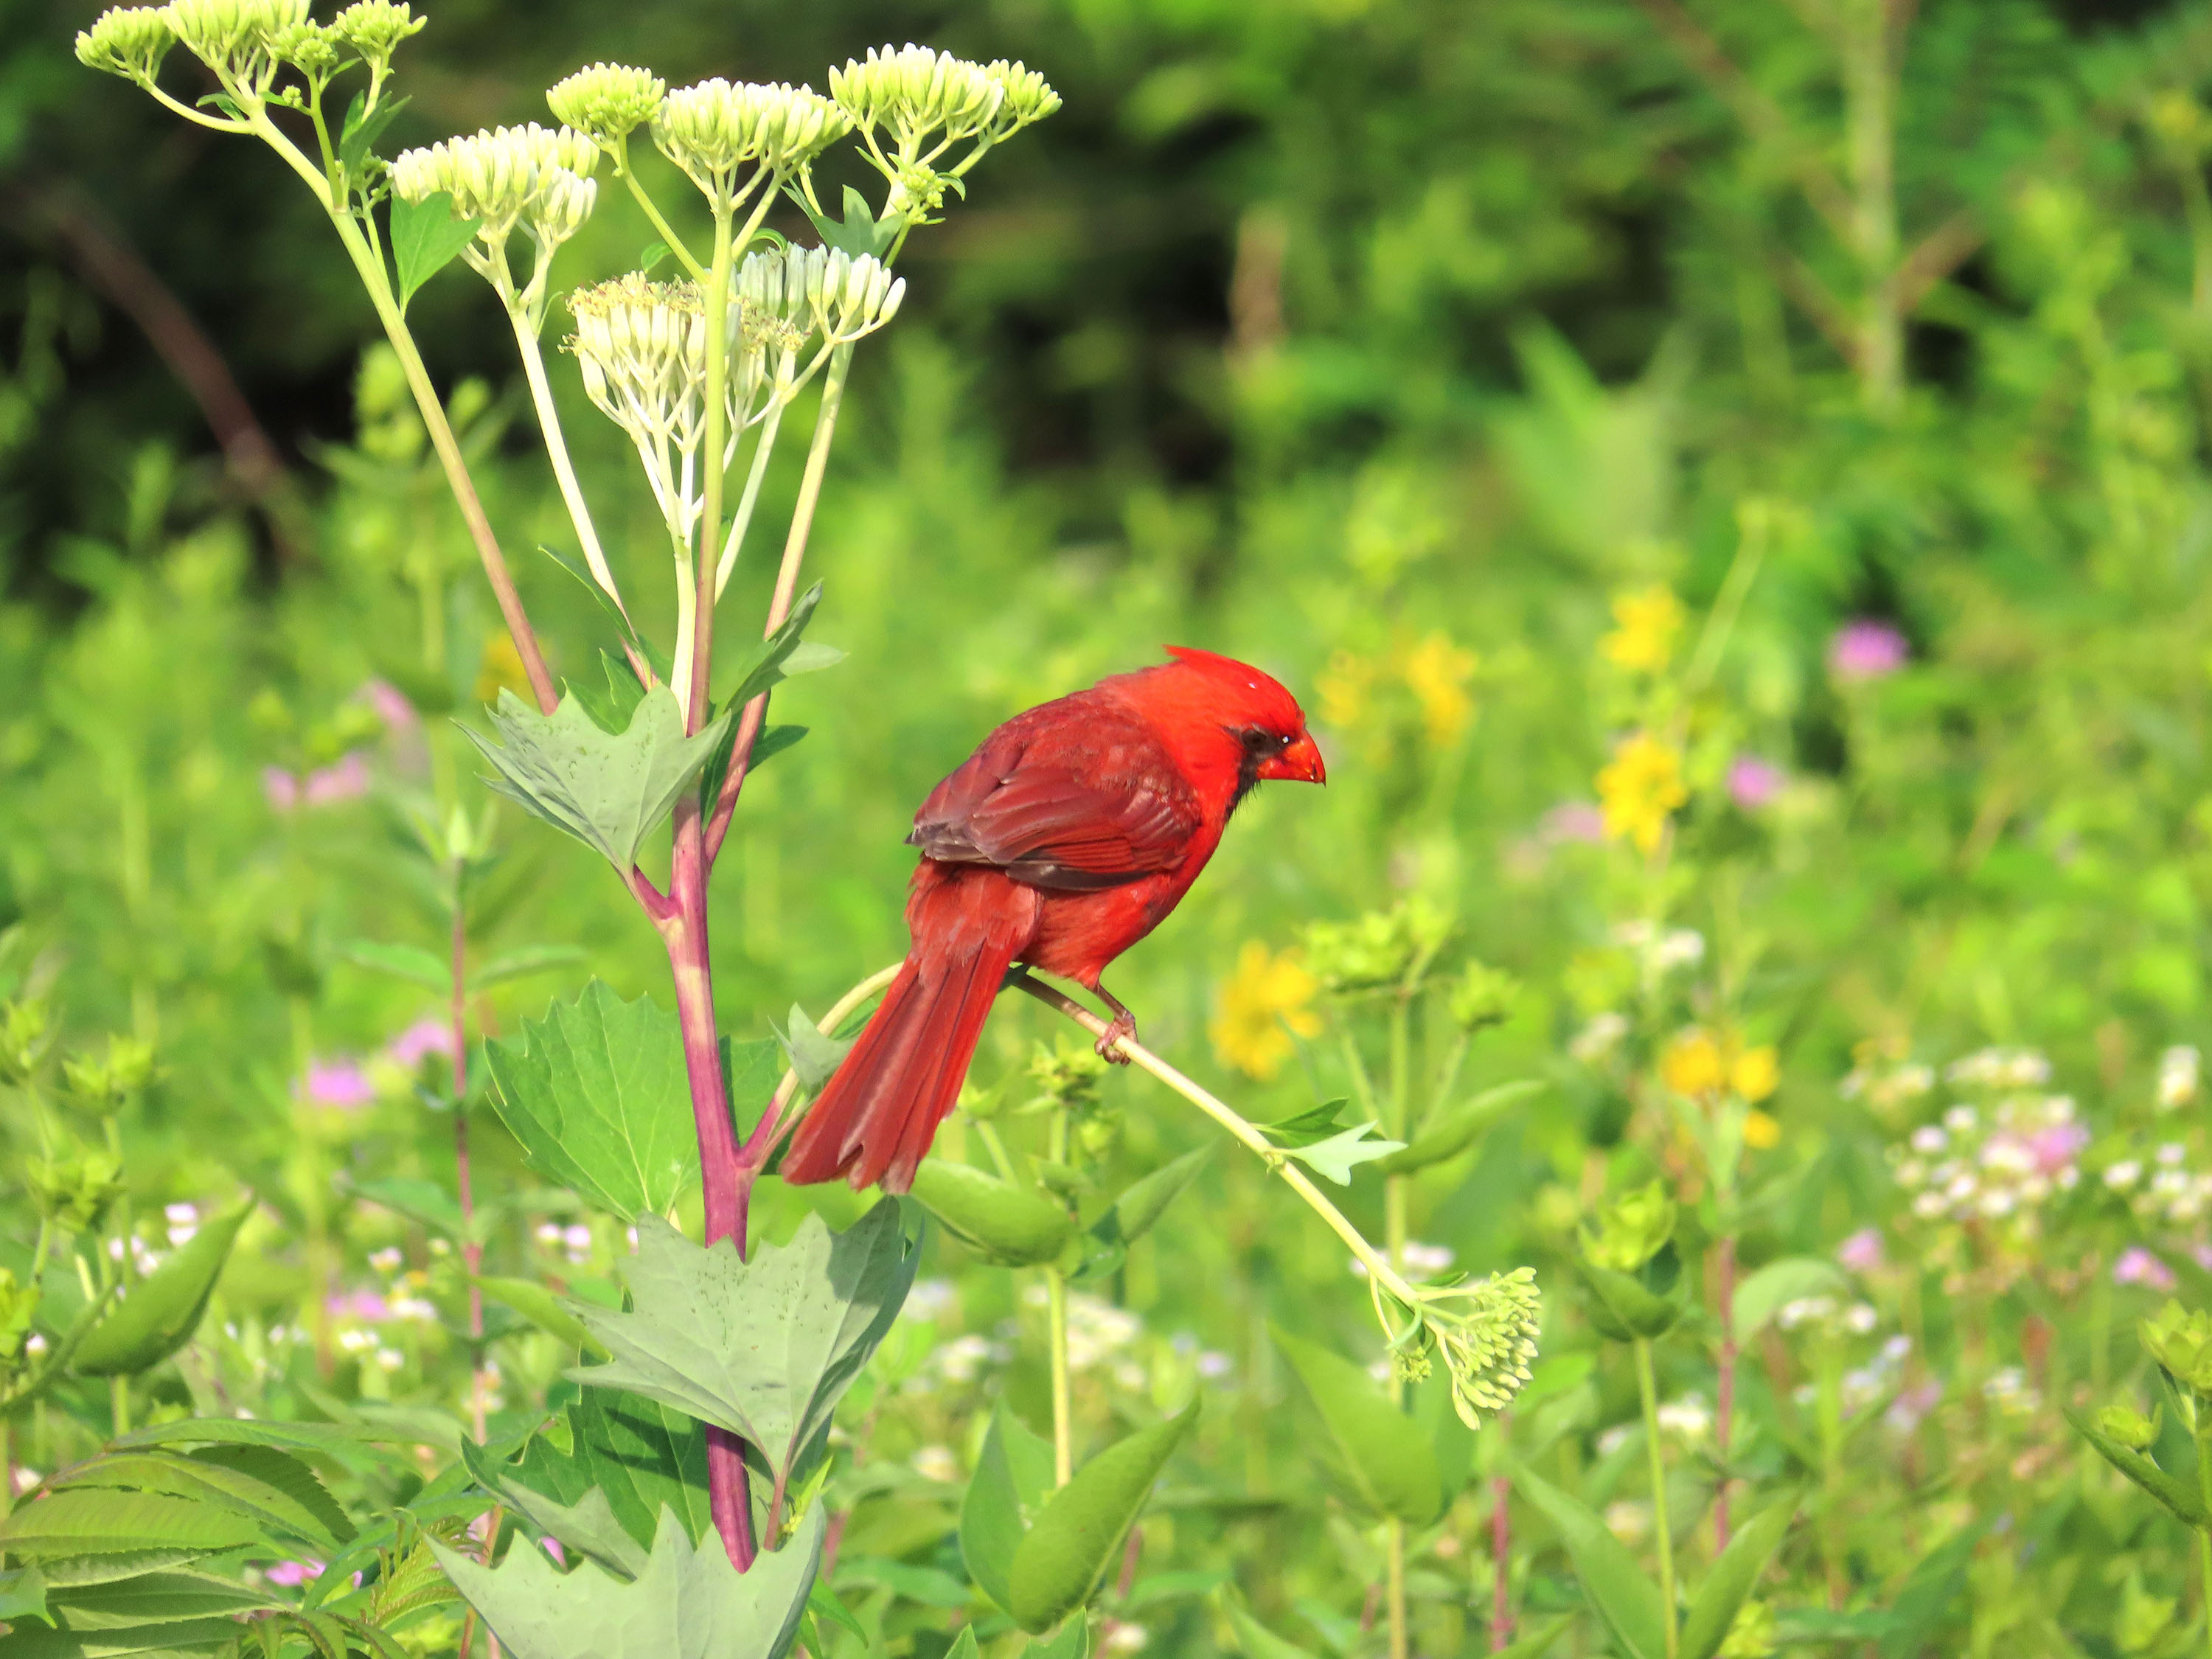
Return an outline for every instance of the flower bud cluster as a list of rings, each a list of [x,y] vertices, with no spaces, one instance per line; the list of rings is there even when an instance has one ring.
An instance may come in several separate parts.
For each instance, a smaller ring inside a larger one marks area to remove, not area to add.
[[[805,165],[851,128],[850,118],[834,103],[803,85],[732,83],[718,77],[665,94],[652,120],[653,143],[719,207],[726,209],[743,195],[737,184],[737,171],[749,164],[758,169],[755,178],[785,176]]]
[[[2185,1310],[2178,1302],[2169,1301],[2157,1315],[2142,1323],[2139,1334],[2147,1352],[2181,1386],[2199,1395],[2212,1395],[2212,1315]]]
[[[1000,88],[1002,95],[994,136],[999,138],[1058,112],[1062,101],[1041,73],[1028,70],[1021,61],[995,60],[985,67],[984,74]]]
[[[79,62],[94,70],[112,74],[143,85],[150,83],[176,37],[162,9],[151,7],[115,8],[102,13],[89,27],[76,35],[75,52]]]
[[[176,38],[197,57],[228,78],[250,84],[264,82],[275,62],[274,43],[309,21],[310,0],[172,0],[161,10]]]
[[[1596,1229],[1581,1228],[1580,1241],[1584,1256],[1594,1266],[1614,1273],[1634,1273],[1656,1255],[1674,1237],[1677,1208],[1661,1182],[1656,1181],[1626,1194],[1601,1212]]]
[[[1484,1414],[1504,1410],[1530,1377],[1540,1325],[1540,1300],[1532,1269],[1525,1267],[1492,1277],[1471,1291],[1472,1307],[1451,1321],[1435,1320],[1434,1328],[1449,1373],[1455,1411],[1470,1429],[1480,1429]]]
[[[36,1284],[19,1285],[13,1270],[0,1267],[0,1373],[13,1368],[23,1352],[41,1297]]]
[[[903,48],[870,49],[864,60],[854,60],[830,71],[830,94],[854,125],[866,130],[885,129],[908,159],[926,137],[941,134],[940,144],[988,132],[1016,84],[1027,106],[1035,108],[1048,97],[1058,106],[1049,88],[1018,65],[1003,65],[999,76],[975,64],[910,43]]]
[[[1315,923],[1307,929],[1304,943],[1306,963],[1329,994],[1344,997],[1407,987],[1426,967],[1449,939],[1454,924],[1449,915],[1427,901],[1413,897],[1385,912],[1370,913],[1346,923]]]
[[[96,1230],[125,1190],[119,1159],[103,1151],[86,1151],[67,1158],[30,1161],[25,1169],[25,1185],[39,1216],[66,1231],[81,1233]]]
[[[423,29],[427,20],[413,17],[409,5],[392,0],[356,0],[337,13],[330,27],[371,64],[385,64],[401,42]]]
[[[105,1054],[82,1054],[67,1058],[63,1064],[64,1083],[74,1103],[98,1117],[112,1115],[142,1093],[155,1076],[155,1052],[151,1043],[119,1036],[110,1036]]]
[[[655,118],[666,92],[665,82],[646,70],[601,63],[577,70],[549,90],[546,99],[552,112],[562,124],[588,135],[598,145],[612,152],[634,131]]]
[[[1899,1185],[1911,1194],[1911,1214],[1922,1222],[2014,1221],[2032,1233],[2039,1207],[2057,1193],[2071,1190],[2080,1180],[2078,1157],[2091,1138],[2070,1097],[2021,1093],[2002,1099],[1985,1115],[1970,1104],[1956,1104],[1947,1110],[1941,1123],[1923,1126],[1888,1154]]]
[[[596,184],[590,177],[597,164],[599,150],[585,134],[567,127],[550,131],[533,123],[523,126],[498,128],[403,152],[391,165],[392,190],[400,198],[418,204],[441,191],[450,194],[455,217],[478,221],[478,238],[496,250],[520,222],[547,253],[575,234],[596,202]]]

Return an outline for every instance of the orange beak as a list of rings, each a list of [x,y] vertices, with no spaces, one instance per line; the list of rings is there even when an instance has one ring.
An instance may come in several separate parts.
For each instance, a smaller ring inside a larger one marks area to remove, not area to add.
[[[1325,784],[1326,772],[1323,757],[1310,734],[1302,732],[1294,743],[1259,768],[1259,775],[1263,779]]]

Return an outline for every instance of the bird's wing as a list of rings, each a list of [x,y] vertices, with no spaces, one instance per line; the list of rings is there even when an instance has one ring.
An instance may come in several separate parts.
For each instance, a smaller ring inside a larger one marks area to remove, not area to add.
[[[908,842],[933,860],[994,866],[1031,886],[1074,891],[1110,887],[1177,866],[1202,822],[1200,805],[1156,735],[1133,716],[1109,702],[1079,694],[1030,712],[1000,728],[970,759],[938,786],[921,809]]]

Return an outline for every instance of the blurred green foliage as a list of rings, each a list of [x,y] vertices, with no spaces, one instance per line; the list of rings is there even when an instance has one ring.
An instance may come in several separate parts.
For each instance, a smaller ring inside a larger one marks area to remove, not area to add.
[[[2174,1051],[2212,1039],[2212,9],[2025,0],[1014,0],[953,9],[450,1],[410,50],[415,100],[394,145],[544,114],[540,89],[581,62],[649,59],[672,83],[713,73],[821,81],[822,65],[909,36],[976,57],[1020,57],[1051,76],[1065,111],[978,178],[969,200],[902,261],[908,307],[861,360],[817,537],[815,636],[849,660],[778,693],[778,714],[814,729],[750,788],[715,890],[721,1024],[740,1042],[903,949],[908,816],[930,785],[1016,709],[1197,642],[1252,658],[1295,688],[1329,757],[1326,792],[1263,792],[1182,910],[1115,972],[1147,1043],[1279,1123],[1384,1073],[1379,1006],[1340,958],[1387,953],[1409,916],[1443,928],[1441,980],[1413,1047],[1461,1092],[1545,1079],[1406,1179],[1409,1247],[1485,1271],[1533,1261],[1547,1293],[1547,1358],[1509,1438],[1491,1431],[1434,1525],[1414,1528],[1410,1586],[1424,1653],[1480,1650],[1495,1477],[1512,1455],[1602,1512],[1633,1548],[1651,1514],[1636,1378],[1594,1328],[1568,1272],[1579,1221],[1656,1180],[1698,1308],[1659,1344],[1667,1511],[1697,1577],[1711,1554],[1720,1241],[1762,1286],[1730,1465],[1740,1495],[1802,1481],[1809,1516],[1723,1652],[1877,1640],[1891,1653],[2161,1654],[2204,1637],[2179,1522],[2136,1498],[2074,1439],[2060,1409],[2158,1407],[2156,1376],[2124,1335],[2172,1285],[2201,1307],[2212,1165],[2195,1073]],[[67,34],[90,14],[15,3],[0,60],[0,994],[49,993],[58,1029],[7,1028],[0,1060],[54,1042],[88,1079],[137,1064],[112,1034],[158,1058],[113,1084],[0,1121],[10,1200],[0,1267],[29,1271],[34,1200],[102,1212],[117,1202],[106,1146],[127,1146],[131,1224],[164,1250],[167,1203],[212,1208],[243,1184],[268,1200],[248,1224],[202,1333],[141,1407],[155,1413],[453,1413],[468,1403],[451,1254],[433,1249],[453,1174],[439,1060],[393,1041],[435,1011],[429,994],[358,966],[355,941],[446,949],[435,872],[398,850],[409,833],[364,785],[434,781],[479,810],[471,755],[445,731],[503,682],[495,614],[351,276],[273,162],[185,127],[70,62]],[[1141,1572],[1115,1619],[1166,1652],[1209,1652],[1232,1574],[1255,1613],[1314,1652],[1367,1653],[1382,1533],[1311,1479],[1269,1322],[1375,1357],[1341,1249],[1229,1148],[1077,1305],[1086,1444],[1158,1423],[1197,1387],[1213,1396],[1145,1525]],[[941,1237],[905,1323],[857,1390],[866,1458],[836,1580],[890,1651],[934,1657],[969,1601],[956,1543],[959,1488],[1000,1395],[1034,1425],[1048,1385],[1016,1277]],[[660,951],[585,850],[501,810],[471,947],[578,946],[623,997],[662,993]],[[487,295],[450,275],[412,312],[514,556],[564,520]],[[489,1271],[614,1295],[620,1230],[545,1185],[479,1114]],[[290,482],[258,505],[143,330],[226,358]],[[617,436],[562,381],[579,465],[661,616],[652,506]],[[1104,1191],[1206,1141],[1176,1102],[1116,1074],[1101,1085]],[[512,1437],[564,1398],[562,1345],[495,1317],[495,1428]],[[978,1060],[979,1109],[948,1126],[946,1155],[973,1152],[1040,1042],[1042,1011],[1010,999]],[[1530,1512],[1503,1565],[1526,1627],[1583,1606],[1556,1539]],[[544,562],[520,564],[557,672],[581,674],[605,641],[588,602]],[[106,1392],[58,1395],[17,1441],[42,1470],[103,1436]],[[569,258],[625,270],[653,239],[610,191]],[[476,1008],[494,1034],[543,1012],[547,981],[504,984]],[[818,1208],[844,1225],[860,1206],[841,1189],[762,1200],[766,1231]],[[1382,1177],[1355,1176],[1346,1208],[1386,1232]]]

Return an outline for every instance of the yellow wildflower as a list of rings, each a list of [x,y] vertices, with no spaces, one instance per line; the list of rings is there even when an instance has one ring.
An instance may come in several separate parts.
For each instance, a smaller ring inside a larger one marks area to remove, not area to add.
[[[1735,1093],[1747,1103],[1755,1104],[1774,1095],[1779,1083],[1778,1058],[1772,1046],[1762,1046],[1745,1050],[1735,1057],[1729,1078]]]
[[[1646,855],[1656,851],[1672,811],[1689,798],[1681,777],[1680,753],[1645,732],[1638,732],[1619,746],[1612,761],[1597,774],[1596,785],[1603,815],[1605,832],[1609,838],[1629,837]]]
[[[1207,1029],[1219,1060],[1263,1082],[1273,1078],[1295,1050],[1291,1034],[1310,1037],[1318,1034],[1322,1023],[1310,1008],[1319,985],[1293,950],[1274,954],[1261,942],[1249,941],[1243,946],[1235,970],[1221,989],[1215,1017]]]
[[[1668,1087],[1678,1094],[1692,1097],[1717,1093],[1729,1080],[1729,1066],[1720,1043],[1703,1028],[1691,1027],[1676,1035],[1663,1050],[1660,1060],[1661,1076]]]
[[[473,692],[478,702],[488,705],[495,704],[501,690],[511,690],[527,700],[530,694],[528,679],[520,653],[510,635],[502,630],[487,636]]]
[[[1682,605],[1669,589],[1660,584],[1639,592],[1623,593],[1615,598],[1611,607],[1618,628],[1601,641],[1601,649],[1610,660],[1630,671],[1655,673],[1663,671],[1670,661],[1674,640],[1686,621]]]
[[[1466,687],[1479,665],[1476,653],[1455,645],[1444,634],[1434,631],[1407,653],[1401,664],[1402,677],[1420,706],[1431,742],[1440,747],[1453,744],[1463,734],[1474,713],[1474,703]]]
[[[1373,661],[1341,648],[1333,653],[1328,665],[1314,679],[1324,724],[1342,730],[1358,726],[1367,711],[1375,675]]]
[[[1765,1111],[1754,1109],[1747,1114],[1743,1129],[1744,1144],[1753,1150],[1767,1150],[1778,1146],[1781,1137],[1780,1126],[1775,1118]]]

